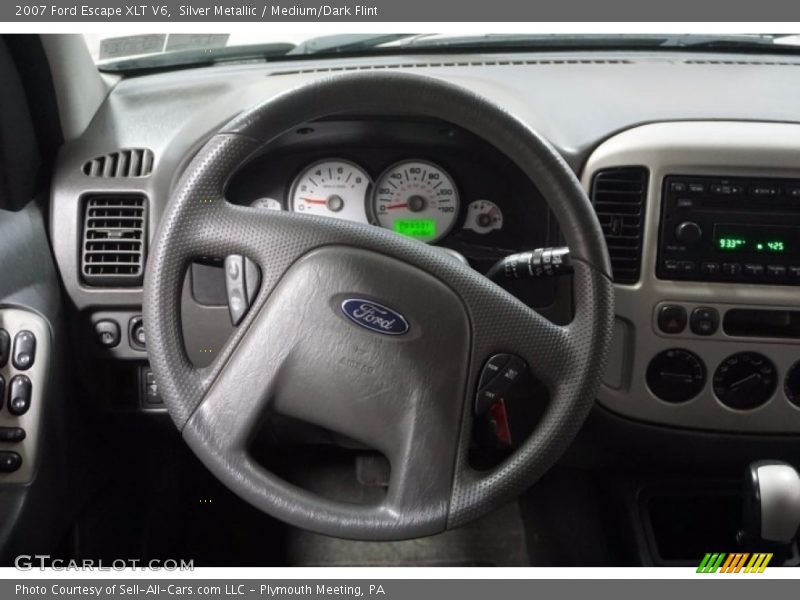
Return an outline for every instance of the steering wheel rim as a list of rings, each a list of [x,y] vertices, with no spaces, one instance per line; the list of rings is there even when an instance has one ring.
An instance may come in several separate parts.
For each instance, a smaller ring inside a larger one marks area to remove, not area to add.
[[[209,139],[183,172],[160,223],[146,268],[143,309],[150,361],[172,419],[195,454],[225,485],[254,506],[291,524],[327,535],[370,540],[403,539],[433,534],[463,524],[508,501],[541,476],[565,450],[590,411],[605,365],[613,323],[613,292],[607,248],[592,206],[569,167],[546,141],[511,114],[466,89],[430,77],[393,73],[353,73],[317,80],[270,99],[237,117]],[[471,131],[504,152],[535,183],[558,220],[573,259],[574,318],[567,326],[554,325],[473,270],[430,247],[373,226],[235,206],[224,199],[227,180],[271,140],[295,126],[330,115],[374,110],[439,118]],[[284,481],[255,462],[247,450],[254,428],[268,409],[339,431],[380,450],[390,459],[393,474],[385,500],[375,505],[354,505],[324,499]],[[192,257],[245,254],[262,268],[262,284],[250,310],[210,368],[194,368],[184,351],[179,310],[183,279]],[[488,473],[472,470],[467,459],[476,382],[486,359],[498,351],[520,355],[552,396],[534,432],[509,458]],[[390,306],[410,321],[409,334],[392,339],[349,323],[338,310],[343,298],[363,297]],[[434,373],[426,361],[444,345],[459,353]],[[298,312],[313,324],[313,339],[299,335]],[[394,371],[400,366],[407,370],[405,383]]]

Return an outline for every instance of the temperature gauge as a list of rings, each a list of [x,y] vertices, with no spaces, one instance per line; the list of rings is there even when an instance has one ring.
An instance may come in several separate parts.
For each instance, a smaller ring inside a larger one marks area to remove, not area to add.
[[[479,234],[487,234],[492,231],[502,229],[503,225],[503,215],[500,209],[495,203],[488,200],[475,200],[469,204],[463,228],[474,231]]]

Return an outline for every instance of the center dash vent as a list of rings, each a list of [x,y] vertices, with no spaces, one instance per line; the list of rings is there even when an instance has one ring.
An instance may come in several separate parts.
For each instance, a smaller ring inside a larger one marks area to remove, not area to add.
[[[84,163],[82,170],[84,174],[91,177],[114,178],[129,178],[146,177],[152,172],[154,157],[153,153],[150,149],[133,148],[120,150],[108,154],[96,157]]]
[[[648,171],[643,167],[622,167],[597,171],[592,182],[591,198],[608,246],[615,283],[630,284],[636,283],[640,278],[643,230],[645,213],[645,203],[648,179]]]
[[[97,195],[87,198],[85,206],[81,267],[83,279],[87,284],[106,286],[132,286],[141,284],[144,270],[147,212],[146,199],[140,195]]]

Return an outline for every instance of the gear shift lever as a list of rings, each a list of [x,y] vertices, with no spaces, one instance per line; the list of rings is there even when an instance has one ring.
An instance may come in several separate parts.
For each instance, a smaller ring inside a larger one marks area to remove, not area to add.
[[[787,463],[776,461],[758,461],[750,464],[746,475],[744,497],[744,517],[743,528],[738,534],[737,538],[743,550],[767,550],[785,556],[791,551],[791,547],[800,526],[800,476],[793,466]]]

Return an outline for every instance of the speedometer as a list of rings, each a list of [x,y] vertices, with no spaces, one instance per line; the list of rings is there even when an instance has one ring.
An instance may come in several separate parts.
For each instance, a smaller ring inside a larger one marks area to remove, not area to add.
[[[459,211],[459,198],[456,186],[452,178],[440,167],[430,162],[419,160],[408,160],[396,164],[387,169],[377,180],[374,191],[372,208],[375,219],[380,226],[420,240],[431,243],[443,238],[453,226]]]
[[[328,159],[311,164],[300,173],[293,184],[290,199],[291,209],[296,212],[330,217],[368,223],[366,211],[367,194],[371,181],[369,175],[358,165],[342,159]]]

